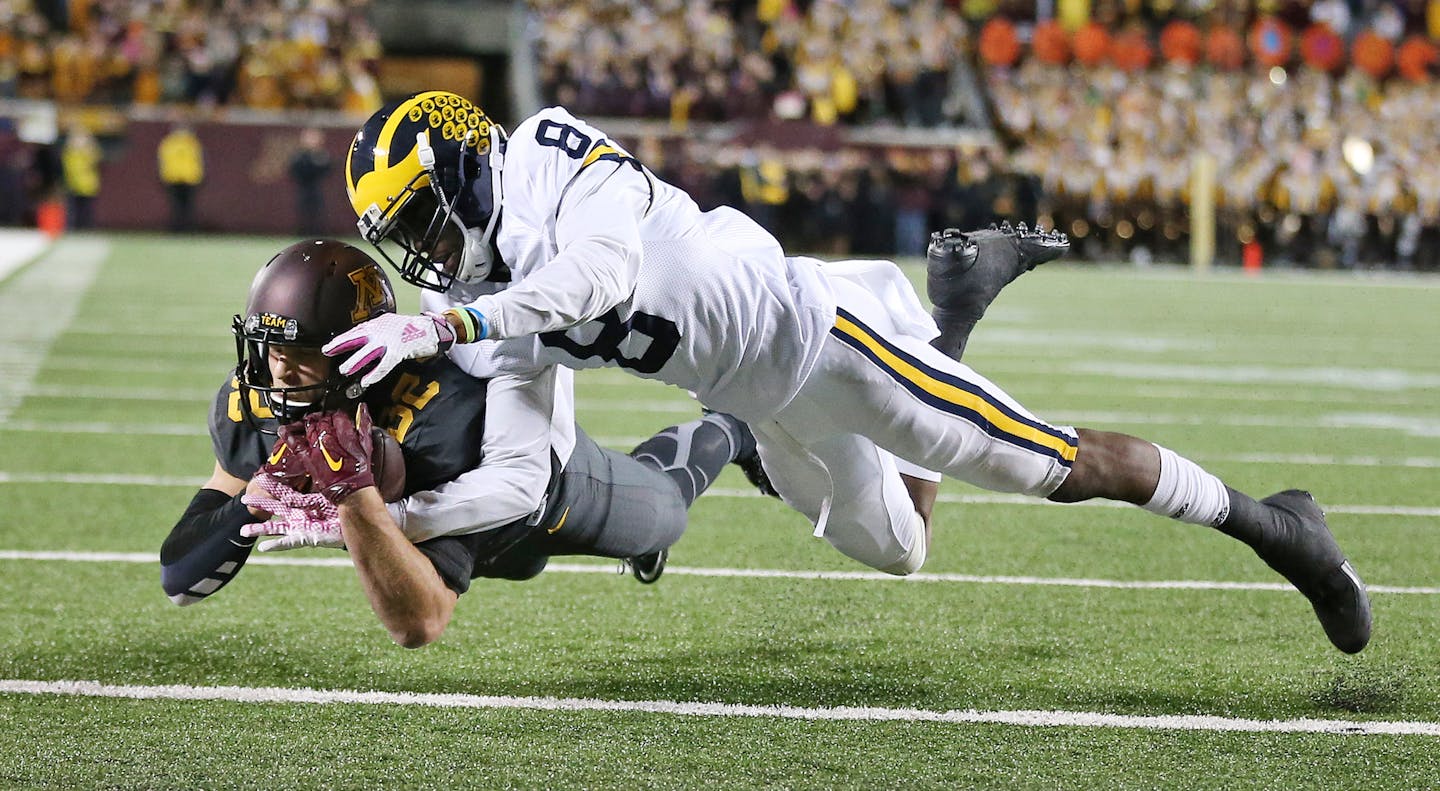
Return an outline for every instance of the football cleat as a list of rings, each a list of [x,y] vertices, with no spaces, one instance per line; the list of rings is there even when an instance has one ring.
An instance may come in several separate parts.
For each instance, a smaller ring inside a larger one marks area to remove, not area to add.
[[[1037,227],[1031,230],[1023,221],[1012,227],[1007,221],[991,228],[1016,239],[1019,248],[1021,269],[1016,273],[1015,277],[1040,265],[1059,258],[1069,251],[1070,241],[1067,234],[1057,230],[1044,231]]]
[[[628,567],[635,578],[643,584],[651,584],[658,580],[663,573],[668,557],[668,549],[663,549],[658,552],[629,558],[621,562]]]
[[[1288,490],[1267,497],[1260,501],[1271,508],[1276,517],[1275,528],[1267,533],[1255,552],[1273,569],[1290,581],[1310,602],[1327,636],[1337,648],[1347,653],[1358,653],[1368,644],[1372,626],[1372,614],[1366,587],[1338,545],[1327,525],[1324,512],[1308,491]]]
[[[736,458],[732,463],[738,466],[746,478],[762,495],[779,498],[779,494],[773,485],[761,462],[758,450]]]
[[[1022,222],[1014,227],[1007,222],[965,234],[954,228],[933,233],[927,253],[927,294],[934,307],[933,315],[942,334],[932,344],[956,360],[960,359],[970,332],[1000,292],[1023,273],[1065,254],[1071,246],[1067,235],[1058,231],[1032,230]]]
[[[730,420],[730,429],[734,443],[739,449],[731,463],[739,467],[746,479],[764,496],[779,498],[779,494],[773,485],[761,462],[754,437],[747,424],[737,418],[702,406],[702,415],[722,415]]]

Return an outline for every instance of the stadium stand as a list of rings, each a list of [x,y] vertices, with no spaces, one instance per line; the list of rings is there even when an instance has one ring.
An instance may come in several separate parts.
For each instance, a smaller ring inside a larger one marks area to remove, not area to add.
[[[197,117],[202,141],[228,133],[206,124],[273,123],[276,130],[248,143],[266,161],[288,158],[294,146],[278,141],[283,128],[321,127],[337,157],[354,118],[429,74],[494,94],[464,52],[436,51],[451,61],[400,60],[384,50],[374,20],[449,8],[447,19],[474,18],[487,30],[508,30],[513,123],[540,103],[560,103],[606,128],[664,177],[684,186],[703,204],[735,204],[760,218],[788,247],[842,255],[917,255],[925,240],[917,229],[1037,218],[1074,236],[1076,258],[1181,261],[1188,257],[1192,162],[1203,153],[1220,174],[1214,197],[1218,260],[1227,264],[1262,255],[1267,264],[1331,267],[1440,268],[1440,146],[1429,133],[1440,114],[1440,87],[1435,80],[1440,0],[1410,0],[1361,8],[1342,0],[1298,4],[1230,3],[1217,5],[1071,0],[1055,4],[1053,18],[1036,20],[1034,5],[980,0],[610,0],[469,5],[433,0],[397,8],[383,0],[175,0],[164,2],[0,0],[0,98],[54,105],[55,132],[43,146],[16,135],[15,117],[0,108],[0,179],[20,186],[0,209],[3,224],[33,223],[36,207],[62,191],[64,134],[77,120],[101,139],[101,185],[123,174],[115,155],[150,143],[155,124],[172,123],[178,111]],[[102,187],[94,202],[97,227],[144,227],[153,220],[115,202]],[[236,226],[211,195],[199,196],[202,228],[280,229],[278,217]],[[248,183],[274,181],[268,164],[245,174]]]

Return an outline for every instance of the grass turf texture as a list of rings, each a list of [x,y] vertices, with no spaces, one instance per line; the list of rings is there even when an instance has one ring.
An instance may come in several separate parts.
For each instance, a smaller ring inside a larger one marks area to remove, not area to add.
[[[651,588],[619,575],[550,572],[529,583],[476,582],[440,644],[412,653],[389,644],[348,569],[252,565],[210,602],[179,610],[159,593],[157,564],[0,560],[0,678],[138,684],[265,686],[835,707],[1089,711],[1115,714],[1440,721],[1440,686],[1432,656],[1440,614],[1436,594],[1376,594],[1376,640],[1357,658],[1333,651],[1298,594],[1273,591],[1095,589],[1054,586],[696,577],[673,572]],[[388,705],[146,701],[0,694],[0,786],[17,787],[473,786],[478,787],[1305,787],[1417,788],[1434,782],[1440,738],[1221,733],[890,722],[827,722],[626,712],[429,709]],[[1324,505],[1419,507],[1420,515],[1335,513],[1331,525],[1370,584],[1434,586],[1437,517],[1434,393],[1440,378],[1432,326],[1440,283],[1273,275],[1257,281],[1048,265],[1009,288],[971,341],[969,361],[1032,409],[1056,421],[1128,431],[1171,446],[1257,496],[1294,485],[1313,489]],[[0,551],[154,552],[212,463],[204,426],[211,394],[235,361],[227,329],[256,268],[287,240],[116,236],[72,324],[58,336],[0,428]],[[1136,510],[941,503],[927,572],[1143,580],[1279,581],[1247,548],[1205,529],[1171,523]],[[776,501],[721,495],[702,497],[671,560],[675,567],[860,571]],[[620,448],[696,411],[679,391],[604,370],[579,376],[580,421],[592,435]],[[729,471],[718,488],[744,490],[743,478]],[[142,476],[130,485],[98,482],[107,476]],[[946,495],[980,494],[947,482]],[[416,304],[402,284],[402,309]]]

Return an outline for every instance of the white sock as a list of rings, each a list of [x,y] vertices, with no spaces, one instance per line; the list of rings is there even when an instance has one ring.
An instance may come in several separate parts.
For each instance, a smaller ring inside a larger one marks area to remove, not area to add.
[[[1189,523],[1214,527],[1220,525],[1228,515],[1230,506],[1228,493],[1224,484],[1215,476],[1207,472],[1196,464],[1166,448],[1156,445],[1160,455],[1160,474],[1156,489],[1150,500],[1142,506],[1147,511]]]

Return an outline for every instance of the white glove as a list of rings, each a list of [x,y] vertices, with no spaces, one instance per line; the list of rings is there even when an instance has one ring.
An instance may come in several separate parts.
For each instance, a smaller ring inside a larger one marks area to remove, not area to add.
[[[260,542],[257,546],[258,551],[263,553],[283,551],[308,547],[342,549],[346,548],[343,538],[338,532],[332,533],[327,530],[315,531],[295,529],[288,525],[281,524],[280,528],[286,532],[264,534],[276,534],[280,537]],[[273,522],[261,527],[269,528],[278,524]]]
[[[457,339],[453,330],[443,314],[429,312],[416,316],[385,314],[360,324],[336,337],[321,349],[326,356],[355,352],[338,366],[341,376],[351,376],[362,370],[366,370],[359,383],[365,389],[379,382],[404,360],[436,355],[449,349]]]

